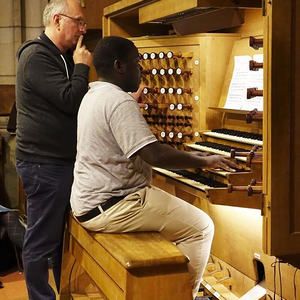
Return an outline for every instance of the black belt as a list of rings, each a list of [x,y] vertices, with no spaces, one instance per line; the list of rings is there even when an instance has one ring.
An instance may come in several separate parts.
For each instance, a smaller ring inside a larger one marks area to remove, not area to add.
[[[78,221],[81,222],[85,222],[101,214],[99,207],[96,207],[94,208],[85,214],[80,216],[75,216]],[[104,211],[108,209],[121,200],[124,199],[124,196],[120,196],[122,197],[113,197],[109,199],[103,203],[100,204],[102,209]]]

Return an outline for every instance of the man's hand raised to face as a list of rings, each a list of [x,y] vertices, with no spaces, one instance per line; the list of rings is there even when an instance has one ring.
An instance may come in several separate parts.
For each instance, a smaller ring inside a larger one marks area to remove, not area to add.
[[[76,48],[73,54],[73,59],[75,64],[77,64],[81,63],[90,66],[92,65],[92,54],[87,50],[85,45],[82,45],[83,37],[83,35],[81,35],[78,40],[77,43]]]

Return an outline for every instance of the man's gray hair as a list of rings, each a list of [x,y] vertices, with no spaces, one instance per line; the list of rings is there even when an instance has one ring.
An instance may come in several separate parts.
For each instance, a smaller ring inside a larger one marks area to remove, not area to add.
[[[43,13],[43,23],[45,27],[51,24],[52,19],[54,15],[59,14],[65,14],[67,13],[68,5],[67,0],[51,0],[46,6]],[[73,0],[76,1],[79,3],[82,2],[79,0]]]

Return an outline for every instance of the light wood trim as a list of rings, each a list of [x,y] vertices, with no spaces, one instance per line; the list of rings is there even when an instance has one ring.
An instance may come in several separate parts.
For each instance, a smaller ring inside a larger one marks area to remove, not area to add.
[[[126,271],[118,261],[116,261],[106,249],[94,239],[92,235],[88,233],[81,225],[77,223],[75,219],[71,215],[70,220],[70,234],[78,241],[80,241],[81,247],[88,250],[90,256],[91,255],[96,262],[100,265],[103,270],[110,275],[115,282],[117,282],[120,287],[124,290],[126,286]]]
[[[122,0],[115,3],[113,4],[104,8],[103,12],[105,17],[113,17],[137,8],[143,5],[145,5],[155,1],[158,1],[156,0]]]
[[[271,205],[266,211],[269,237],[268,246],[268,253],[276,256],[295,255],[300,253],[300,227],[299,216],[300,212],[299,199],[299,153],[300,149],[299,140],[300,125],[298,116],[300,111],[299,106],[299,58],[299,36],[297,32],[300,20],[299,16],[300,8],[299,2],[295,0],[288,0],[284,1],[271,1],[269,15],[269,46],[271,53],[267,63],[269,77],[267,93],[268,108],[267,115],[267,127],[264,132],[268,140],[268,147],[266,155],[268,183],[266,199]]]
[[[83,247],[78,244],[79,243],[72,238],[71,250],[72,254],[84,269],[97,285],[109,299],[113,299],[118,300],[125,299],[124,295],[124,291],[115,283],[110,276],[111,274],[108,275],[96,262],[85,250]],[[124,279],[126,282],[126,273]]]
[[[229,109],[222,107],[209,107],[209,109],[211,109],[222,112],[226,113],[230,113],[235,114],[245,115],[249,113],[249,110],[243,110],[233,109]]]
[[[246,191],[240,192],[236,192],[228,193],[228,189],[226,188],[215,188],[213,189],[209,189],[208,192],[208,199],[212,204],[216,204],[232,206],[259,209],[261,208],[261,199],[262,195],[257,194],[251,195],[253,196],[248,196]]]
[[[87,273],[105,295],[110,299],[114,299],[118,300],[125,299],[129,300],[134,299],[139,300],[166,299],[164,300],[179,299],[187,299],[191,300],[192,296],[191,288],[190,277],[187,267],[188,258],[182,254],[178,248],[172,243],[164,238],[158,233],[145,232],[135,233],[124,233],[122,234],[89,232],[82,227],[71,215],[70,217],[70,243],[65,245],[69,250],[69,255],[73,255],[78,263]],[[64,287],[63,299],[68,299],[67,286]]]
[[[186,264],[180,264],[182,265],[162,266],[158,266],[154,268],[140,268],[128,271],[126,295],[126,300],[155,300],[153,299],[162,300],[192,300],[192,296],[190,276]]]
[[[266,147],[263,148],[263,189],[264,199],[263,216],[264,214],[263,223],[263,239],[262,243],[263,249],[265,253],[270,253],[271,248],[270,213],[271,198],[270,196],[271,178],[270,173],[272,169],[271,161],[269,153],[270,153],[268,145],[271,145],[271,136],[270,132],[271,116],[272,115],[271,108],[271,81],[272,67],[271,63],[272,59],[272,53],[271,49],[272,41],[272,35],[271,10],[272,8],[270,4],[265,3],[266,9],[266,15],[264,19],[264,49],[263,47],[264,55],[264,89],[265,93],[264,97],[263,130],[263,137]]]
[[[210,7],[218,7],[216,8],[222,7],[220,8],[226,7],[230,7],[249,8],[261,8],[262,6],[262,0],[241,0],[234,2],[236,1],[228,0],[198,0],[198,7],[205,7],[203,8]]]
[[[161,0],[159,1],[143,7],[139,9],[139,23],[141,24],[149,22],[165,17],[182,12],[195,8],[197,8],[198,2],[197,0],[183,0],[185,1],[177,0]]]
[[[183,0],[185,1],[177,0],[161,0],[157,2],[140,8],[139,13],[139,20],[140,24],[153,21],[190,10],[200,8],[205,8],[212,7],[217,8],[244,7],[261,8],[262,4],[261,0],[241,0],[237,5],[231,0]]]

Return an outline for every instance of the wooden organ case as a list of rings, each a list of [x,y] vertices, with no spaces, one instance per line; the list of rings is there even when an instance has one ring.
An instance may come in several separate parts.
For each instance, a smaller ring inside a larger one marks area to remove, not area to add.
[[[215,236],[203,283],[204,292],[220,299],[296,299],[294,286],[300,286],[300,279],[294,271],[300,264],[300,197],[297,185],[300,181],[298,172],[300,147],[298,136],[300,128],[299,114],[299,61],[299,37],[296,33],[300,20],[300,4],[295,0],[254,1],[249,0],[231,1],[204,0],[192,1],[162,0],[156,1],[134,0],[122,0],[104,9],[103,26],[103,35],[117,35],[132,38],[141,55],[144,101],[145,107],[140,110],[159,141],[181,149],[214,153],[235,157],[243,169],[236,172],[226,172],[219,170],[184,170],[176,172],[156,168],[153,172],[153,184],[191,203],[207,212],[215,222]],[[249,67],[254,73],[263,68],[263,89],[252,85],[245,87],[248,98],[263,97],[263,111],[252,109],[236,109],[225,107],[235,67],[235,57],[250,56]],[[167,35],[169,28],[170,23],[179,34]],[[263,54],[263,63],[251,59],[258,54]],[[280,271],[280,261],[291,265],[284,264]]]

